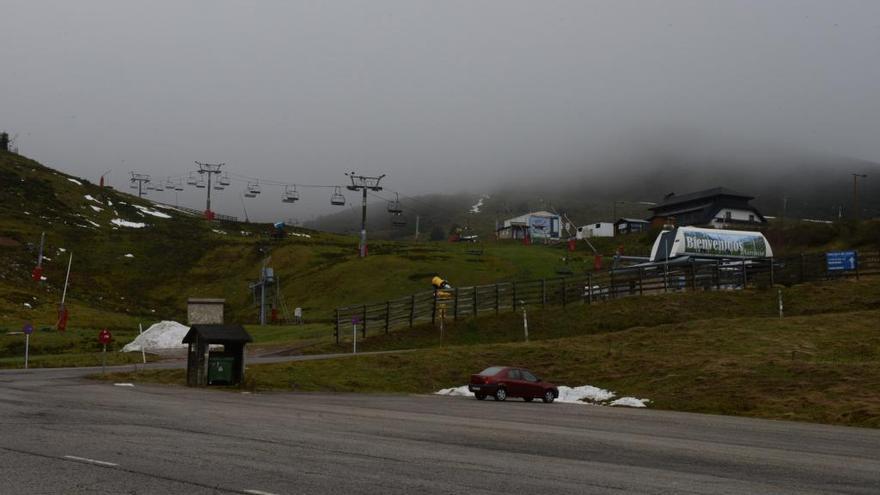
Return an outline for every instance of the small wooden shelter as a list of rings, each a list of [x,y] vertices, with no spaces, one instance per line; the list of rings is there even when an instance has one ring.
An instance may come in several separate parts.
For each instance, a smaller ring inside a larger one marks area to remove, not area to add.
[[[226,385],[239,385],[244,378],[244,353],[246,344],[252,342],[252,338],[241,325],[211,324],[194,324],[182,340],[188,345],[187,378],[187,386]],[[212,350],[210,346],[222,346],[222,348],[216,348]]]

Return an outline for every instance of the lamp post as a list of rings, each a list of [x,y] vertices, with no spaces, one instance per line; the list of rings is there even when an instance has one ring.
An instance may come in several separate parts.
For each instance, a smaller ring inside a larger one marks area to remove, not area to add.
[[[856,221],[860,221],[860,214],[858,200],[858,180],[859,178],[863,179],[867,178],[867,174],[862,174],[852,173],[853,179],[853,214]]]

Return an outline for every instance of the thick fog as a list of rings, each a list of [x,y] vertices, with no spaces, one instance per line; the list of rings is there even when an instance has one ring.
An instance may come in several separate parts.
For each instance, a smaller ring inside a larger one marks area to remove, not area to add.
[[[880,2],[872,1],[561,1],[259,1],[66,1],[4,0],[0,14],[2,73],[0,77],[0,128],[14,134],[21,152],[55,168],[96,181],[108,169],[113,186],[126,189],[129,171],[177,177],[195,169],[194,160],[225,163],[229,173],[291,183],[324,185],[345,184],[344,172],[385,173],[387,187],[411,195],[430,192],[487,191],[499,186],[605,169],[627,155],[653,166],[643,142],[674,132],[676,146],[688,147],[688,138],[735,143],[748,155],[750,143],[880,162]],[[302,202],[282,204],[280,187],[264,185],[261,197],[246,200],[251,219],[305,219],[334,211],[329,202],[330,190],[300,187]],[[216,210],[242,217],[242,181],[216,194]],[[204,208],[204,190],[189,189],[182,193],[152,193],[156,200]]]

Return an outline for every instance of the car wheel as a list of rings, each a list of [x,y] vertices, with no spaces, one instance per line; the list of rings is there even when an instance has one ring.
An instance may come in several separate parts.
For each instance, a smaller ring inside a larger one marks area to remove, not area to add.
[[[478,400],[483,400],[486,398],[486,394],[480,393],[476,393],[474,397]]]
[[[507,393],[505,388],[502,387],[497,389],[495,393],[494,398],[496,401],[502,401],[506,400],[507,396]]]
[[[522,399],[526,402],[531,402],[533,401],[533,397],[525,397]]]
[[[546,390],[544,394],[542,399],[544,403],[550,403],[554,402],[555,398],[554,394],[552,390]]]

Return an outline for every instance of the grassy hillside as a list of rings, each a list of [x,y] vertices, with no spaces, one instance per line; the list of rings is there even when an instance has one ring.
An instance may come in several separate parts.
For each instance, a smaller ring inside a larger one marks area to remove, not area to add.
[[[554,383],[575,386],[588,384],[616,391],[619,395],[651,399],[650,407],[683,411],[808,421],[857,426],[880,427],[880,340],[876,330],[880,315],[880,279],[804,285],[786,291],[786,316],[780,319],[776,310],[774,292],[753,290],[718,293],[677,294],[621,300],[562,312],[557,309],[531,312],[529,343],[523,342],[520,315],[471,319],[450,327],[445,341],[430,326],[367,338],[358,345],[361,351],[418,348],[415,352],[385,355],[357,355],[332,360],[249,366],[247,387],[256,390],[423,393],[465,384],[470,374],[491,365],[526,366]],[[111,375],[108,379],[181,384],[184,372],[165,370],[142,373]],[[345,347],[324,346],[320,351],[344,351]],[[278,342],[284,335],[272,335],[268,340]]]

